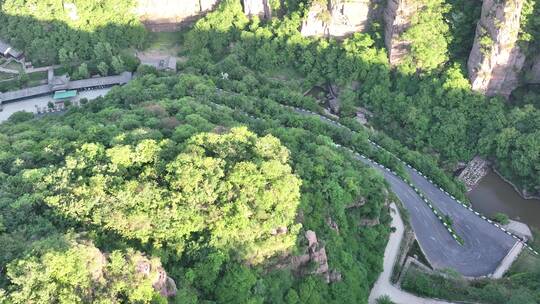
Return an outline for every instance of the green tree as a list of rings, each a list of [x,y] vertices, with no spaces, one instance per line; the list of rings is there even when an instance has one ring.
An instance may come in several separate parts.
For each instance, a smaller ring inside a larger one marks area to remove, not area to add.
[[[449,11],[450,6],[441,0],[429,0],[427,1],[422,1],[420,5],[419,12],[413,15],[410,28],[406,30],[401,38],[405,40],[410,41],[411,49],[408,63],[419,69],[428,71],[438,68],[448,60],[448,52],[449,34],[450,30],[444,18],[444,14]]]
[[[139,253],[131,250],[125,252],[115,251],[106,256],[90,243],[74,243],[64,251],[50,251],[38,257],[33,256],[17,260],[9,264],[7,268],[7,275],[12,283],[12,290],[7,296],[10,303],[122,303],[125,299],[132,303],[149,303],[161,297],[152,287],[153,280],[158,276],[157,271],[161,267],[159,261],[147,259]],[[145,274],[137,271],[143,265],[148,265],[149,274]]]
[[[82,63],[78,68],[77,73],[80,79],[86,79],[90,77],[90,75],[87,64],[86,63]]]
[[[111,61],[111,65],[113,69],[113,71],[117,74],[119,74],[125,71],[125,66],[124,62],[120,56],[113,56]]]
[[[383,295],[376,299],[376,303],[379,304],[395,304],[388,295]]]
[[[98,64],[97,68],[102,76],[106,76],[108,75],[109,67],[107,63],[102,61]]]
[[[157,245],[165,242],[181,251],[193,236],[203,232],[208,233],[208,244],[220,249],[233,250],[237,257],[250,263],[259,263],[265,258],[293,247],[300,226],[293,223],[299,201],[300,180],[293,174],[288,163],[289,153],[274,136],[259,137],[244,128],[235,128],[226,134],[202,133],[189,138],[185,150],[169,163],[165,163],[158,157],[164,143],[146,139],[135,146],[121,145],[106,149],[101,144],[85,144],[76,154],[66,158],[66,166],[58,169],[51,177],[46,177],[46,185],[54,194],[46,199],[48,204],[73,219],[105,226],[125,237],[153,243]]]

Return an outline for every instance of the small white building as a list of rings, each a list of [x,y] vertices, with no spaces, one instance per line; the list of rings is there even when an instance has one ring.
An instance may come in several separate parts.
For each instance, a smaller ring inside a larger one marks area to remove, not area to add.
[[[20,59],[23,55],[24,54],[20,51],[16,49],[15,49],[10,45],[4,41],[0,39],[0,54],[5,57],[12,57],[16,59]]]

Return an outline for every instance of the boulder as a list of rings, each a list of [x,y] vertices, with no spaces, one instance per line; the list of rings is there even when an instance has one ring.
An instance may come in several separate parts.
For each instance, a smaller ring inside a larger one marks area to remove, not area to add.
[[[385,37],[385,44],[388,51],[390,65],[396,65],[403,61],[403,60],[410,51],[410,41],[403,40],[401,37],[404,32],[410,27],[411,19],[419,8],[419,2],[414,0],[388,0],[387,5],[384,11]]]
[[[337,223],[331,218],[333,217],[327,217],[326,219],[326,223],[330,228],[338,233],[339,233],[339,227]]]
[[[380,221],[378,217],[374,219],[368,218],[364,218],[360,219],[359,224],[361,226],[368,227],[372,227],[380,224]]]
[[[360,124],[365,125],[368,123],[368,119],[372,117],[373,115],[374,114],[365,108],[361,107],[357,107],[356,110],[356,119]]]
[[[374,7],[377,1],[361,0],[328,0],[326,1],[319,1],[312,4],[302,24],[301,32],[303,36],[344,37],[352,34],[356,32],[361,32],[365,30],[370,20],[375,13]]]
[[[477,25],[474,43],[468,61],[468,71],[472,89],[488,96],[501,95],[508,98],[511,93],[519,84],[519,77],[525,61],[525,57],[517,44],[521,16],[524,0],[510,0],[506,1],[490,0],[484,0],[480,19]]]

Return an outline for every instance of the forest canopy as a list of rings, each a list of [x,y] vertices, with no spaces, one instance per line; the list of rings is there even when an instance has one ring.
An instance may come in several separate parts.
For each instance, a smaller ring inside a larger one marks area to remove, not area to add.
[[[216,85],[217,78],[189,73],[169,75],[150,72],[81,107],[72,107],[63,115],[34,119],[26,113],[19,113],[0,125],[0,188],[5,195],[0,197],[0,242],[0,266],[14,271],[1,277],[0,286],[7,298],[19,294],[28,287],[17,278],[36,278],[43,287],[32,286],[35,294],[41,294],[54,277],[37,275],[55,268],[43,256],[47,254],[67,259],[76,254],[65,244],[66,235],[73,233],[81,234],[106,256],[120,251],[126,259],[130,250],[143,253],[149,260],[158,259],[178,288],[177,294],[167,301],[179,303],[266,303],[337,303],[366,301],[370,287],[382,269],[382,257],[389,231],[386,207],[388,193],[382,177],[330,143],[334,140],[339,142],[353,140],[358,147],[368,146],[364,137],[347,135],[323,122],[285,110],[273,99],[263,99],[253,93],[262,91],[263,85],[256,80],[251,82],[254,90],[241,94],[219,91]],[[314,263],[293,267],[290,263],[292,258],[306,255],[307,242],[303,235],[308,230],[315,231],[321,245],[325,247],[329,267],[341,275],[341,280],[328,285],[322,275],[313,272]],[[103,286],[82,277],[71,285],[60,280],[53,289],[56,297],[63,291]],[[235,105],[264,118],[255,120],[229,108]],[[378,219],[379,225],[362,226],[357,223],[361,218]],[[295,97],[295,92],[285,86],[276,91]],[[136,290],[138,283],[123,280],[128,289]],[[31,269],[16,268],[29,260],[34,263]],[[79,268],[85,263],[85,256],[74,259]],[[339,232],[327,224],[330,219],[339,228]],[[122,297],[130,295],[122,288],[117,295]],[[247,70],[243,76],[254,76]]]
[[[15,47],[24,51],[27,60],[38,66],[59,63],[70,65],[77,65],[87,60],[92,60],[97,65],[102,62],[112,64],[112,59],[119,60],[119,50],[130,47],[143,47],[146,37],[146,31],[133,12],[135,0],[105,1],[92,1],[78,0],[69,2],[52,0],[30,0],[26,1],[8,0],[2,0],[0,14],[0,37],[8,40]]]
[[[253,264],[261,262],[266,258],[288,250],[294,245],[300,226],[293,223],[299,203],[301,181],[292,172],[289,162],[289,151],[281,145],[278,139],[269,135],[261,138],[244,128],[233,128],[230,132],[222,135],[211,133],[198,134],[187,140],[181,151],[170,163],[161,157],[162,147],[167,145],[167,141],[144,140],[136,145],[119,145],[107,148],[99,144],[87,143],[66,159],[66,165],[46,176],[44,185],[50,193],[45,199],[46,203],[66,216],[84,223],[90,223],[113,231],[129,239],[134,239],[159,247],[165,244],[181,254],[190,243],[217,248],[226,252],[232,251],[244,261]],[[278,234],[279,229],[288,232]]]

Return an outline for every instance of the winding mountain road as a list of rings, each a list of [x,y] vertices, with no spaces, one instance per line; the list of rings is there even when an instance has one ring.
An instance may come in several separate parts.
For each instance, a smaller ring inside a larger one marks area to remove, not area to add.
[[[419,195],[405,182],[400,178],[369,160],[359,157],[358,159],[379,171],[389,183],[392,190],[402,202],[410,214],[411,224],[421,247],[431,265],[437,269],[451,268],[468,277],[474,277],[487,276],[494,273],[500,263],[513,247],[517,240],[500,229],[477,216],[474,212],[464,207],[430,182],[413,170],[409,170],[413,183],[431,202],[436,208],[451,218],[453,223],[452,227],[463,240],[463,245],[459,244],[451,235],[446,228]]]
[[[412,186],[389,170],[370,160],[362,157],[356,152],[357,159],[381,172],[393,191],[402,202],[408,211],[410,216],[412,226],[420,246],[428,260],[434,268],[439,269],[452,268],[464,275],[470,277],[488,276],[494,273],[501,262],[519,240],[483,218],[471,209],[463,206],[451,196],[433,184],[425,177],[411,167],[407,169],[412,181]],[[456,241],[427,204],[426,198],[439,210],[450,217],[453,223],[452,227],[463,240],[463,246]],[[338,127],[347,128],[337,122],[315,113],[301,109],[286,106],[297,112],[307,115],[314,115],[327,122]],[[374,143],[375,148],[384,149]],[[424,199],[419,193],[424,194]]]
[[[392,218],[392,222],[391,226],[395,228],[395,231],[391,234],[387,245],[384,252],[384,264],[383,271],[379,276],[372,289],[368,301],[369,304],[377,304],[377,299],[383,296],[388,296],[394,303],[399,304],[453,304],[453,303],[441,300],[424,298],[415,295],[405,291],[396,286],[391,283],[391,278],[393,270],[393,267],[399,254],[400,246],[404,233],[404,224],[399,213],[398,209],[393,202],[390,206],[390,210]]]
[[[393,173],[373,161],[356,154],[357,159],[381,172],[393,191],[402,202],[410,215],[411,223],[417,239],[421,248],[429,262],[436,269],[444,269],[451,268],[468,277],[479,277],[492,275],[503,260],[519,240],[483,218],[473,210],[464,206],[450,195],[432,183],[413,168],[407,168],[414,186],[440,211],[451,218],[453,228],[459,237],[463,239],[463,244],[458,243],[452,236],[424,200],[409,184]],[[297,112],[307,115],[315,115],[327,122],[336,126],[346,128],[337,122],[315,113],[297,108],[292,108]],[[382,148],[374,144],[378,149]]]

